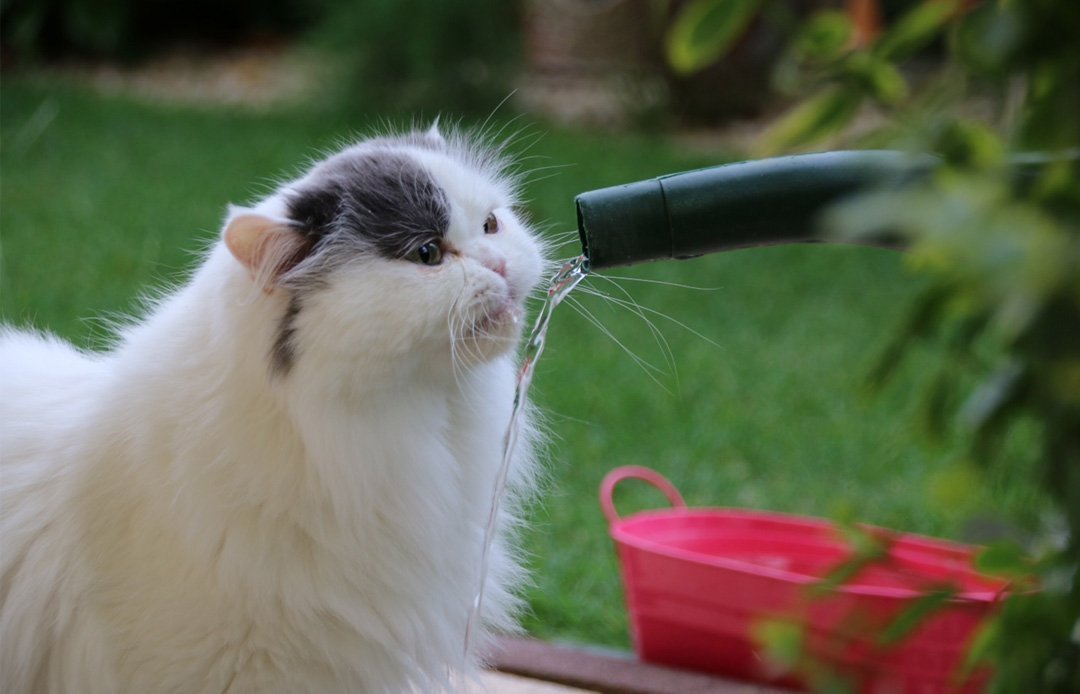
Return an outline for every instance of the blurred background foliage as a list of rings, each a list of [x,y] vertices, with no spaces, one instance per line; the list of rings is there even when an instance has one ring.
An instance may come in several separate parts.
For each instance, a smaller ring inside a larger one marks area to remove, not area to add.
[[[1024,548],[1006,544],[987,549],[981,567],[1014,578],[1036,575],[1041,590],[1015,593],[972,645],[971,660],[992,663],[995,691],[1080,692],[1080,49],[1074,39],[1080,29],[1080,3],[1050,0],[928,0],[911,6],[880,34],[861,34],[850,14],[826,9],[794,28],[789,49],[777,64],[777,77],[788,88],[798,87],[805,94],[758,142],[760,153],[777,153],[818,146],[850,126],[868,105],[886,117],[857,141],[864,146],[886,146],[940,155],[942,164],[930,179],[877,190],[845,202],[825,220],[838,239],[859,240],[887,232],[902,234],[910,246],[908,268],[930,281],[909,312],[909,318],[871,375],[879,388],[917,343],[930,344],[939,364],[927,373],[920,428],[933,440],[948,430],[958,429],[969,442],[966,454],[953,462],[958,486],[971,473],[998,467],[1042,485],[1056,507],[1046,510],[1045,530]],[[668,35],[667,57],[678,70],[693,71],[725,54],[751,19],[777,3],[766,0],[696,0],[688,4]],[[935,46],[943,52],[941,67],[930,75],[912,74],[910,63]],[[1004,442],[1022,436],[1035,455],[1018,455]]]
[[[340,93],[347,107],[362,109],[376,103],[383,112],[449,111],[461,114],[488,112],[508,95],[519,64],[520,20],[518,3],[499,0],[445,0],[435,3],[424,0],[369,0],[365,2],[341,2],[318,0],[320,20],[315,24],[312,39],[339,57],[344,69],[340,78],[347,88]]]
[[[466,114],[483,112],[522,85],[521,74],[537,76],[549,87],[533,103],[577,87],[594,94],[611,93],[631,122],[707,125],[729,119],[753,117],[774,107],[783,91],[775,89],[771,76],[783,56],[788,37],[815,9],[832,8],[839,14],[846,0],[741,0],[722,4],[695,0],[381,0],[239,0],[227,3],[195,0],[0,0],[0,35],[5,65],[78,58],[138,64],[166,48],[181,45],[218,49],[254,42],[288,42],[319,51],[335,64],[329,97],[357,110],[408,112],[442,110]],[[883,21],[888,21],[918,0],[879,0]]]
[[[479,109],[489,110],[509,93],[520,45],[519,3],[496,0],[367,0],[361,3],[335,0],[241,0],[225,3],[208,0],[2,0],[2,36],[5,60],[27,62],[74,58],[116,60],[134,65],[166,47],[191,44],[206,49],[220,49],[252,42],[301,42],[324,53],[335,65],[332,78],[337,84],[328,96],[339,99],[345,107],[398,113],[425,109],[469,113]]]
[[[0,31],[6,60],[35,61],[71,56],[136,61],[171,43],[191,40],[203,45],[226,45],[268,34],[295,35],[316,23],[320,15],[318,0],[237,0],[233,2],[215,2],[211,0],[1,0]]]

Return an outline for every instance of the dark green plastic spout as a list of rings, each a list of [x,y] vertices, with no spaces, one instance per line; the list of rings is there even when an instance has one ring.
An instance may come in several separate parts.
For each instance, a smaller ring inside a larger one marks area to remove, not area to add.
[[[583,249],[592,270],[659,259],[692,257],[712,252],[764,245],[820,240],[816,220],[819,212],[841,198],[867,186],[925,174],[935,166],[937,158],[892,151],[842,151],[790,156],[731,164],[676,174],[584,193],[576,198],[579,232]]]

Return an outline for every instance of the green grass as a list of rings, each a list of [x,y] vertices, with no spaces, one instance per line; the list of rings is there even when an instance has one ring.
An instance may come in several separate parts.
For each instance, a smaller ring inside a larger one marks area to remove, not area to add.
[[[947,502],[934,495],[935,480],[960,450],[955,439],[927,449],[914,423],[917,376],[933,362],[917,353],[896,383],[874,398],[862,391],[865,375],[917,289],[897,254],[865,248],[816,246],[747,250],[680,262],[657,263],[610,274],[703,287],[708,291],[595,277],[584,285],[616,297],[628,290],[662,333],[673,361],[669,364],[646,324],[633,312],[580,290],[574,296],[623,346],[566,305],[557,312],[532,393],[552,432],[548,487],[525,539],[535,576],[527,627],[539,636],[618,646],[628,645],[618,568],[596,496],[602,475],[618,465],[639,464],[656,468],[676,483],[691,505],[727,505],[857,519],[905,530],[960,537],[967,517],[984,512],[1027,521],[1037,515],[1038,502],[1029,489],[994,476],[986,486],[946,487]],[[98,319],[135,310],[140,292],[182,279],[198,250],[214,237],[227,203],[248,201],[316,154],[367,125],[319,112],[260,115],[145,105],[5,76],[0,103],[0,241],[0,314],[5,322],[47,328],[82,345],[100,345],[106,332]],[[530,165],[546,168],[529,187],[530,211],[552,234],[574,229],[573,195],[584,190],[717,162],[722,156],[688,152],[658,137],[601,132],[570,132],[535,124]],[[663,502],[639,486],[619,495],[623,512]],[[654,381],[624,349],[665,370]]]

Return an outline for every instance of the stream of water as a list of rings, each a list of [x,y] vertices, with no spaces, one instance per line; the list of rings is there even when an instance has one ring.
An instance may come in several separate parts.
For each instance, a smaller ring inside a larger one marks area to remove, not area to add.
[[[481,616],[486,578],[489,566],[491,545],[494,539],[501,502],[504,494],[507,475],[519,434],[521,414],[524,410],[536,363],[544,350],[547,331],[553,311],[558,305],[588,273],[588,259],[584,256],[579,256],[565,263],[557,274],[550,280],[546,296],[533,328],[523,349],[510,419],[504,439],[502,459],[493,488],[491,506],[485,530],[481,556],[479,584],[467,622],[465,636],[465,655],[467,660],[471,653],[473,636],[478,627]]]

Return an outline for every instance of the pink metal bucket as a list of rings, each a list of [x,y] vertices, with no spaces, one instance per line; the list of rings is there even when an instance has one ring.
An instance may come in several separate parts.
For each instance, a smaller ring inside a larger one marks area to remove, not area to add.
[[[834,524],[818,519],[781,514],[721,508],[689,509],[677,489],[660,474],[644,467],[621,467],[610,472],[601,483],[600,498],[620,560],[635,650],[642,660],[739,678],[799,687],[806,683],[794,676],[777,674],[752,636],[755,626],[768,619],[793,620],[806,627],[806,647],[816,661],[824,663],[853,679],[864,692],[926,692],[980,691],[987,678],[984,671],[962,682],[958,678],[970,638],[1004,595],[1006,583],[977,573],[972,567],[973,547],[876,528],[864,528],[887,540],[888,554],[824,596],[810,598],[807,589],[830,573],[853,552]],[[921,595],[946,584],[957,593],[897,645],[884,649],[875,638]],[[612,498],[616,485],[627,479],[640,479],[662,490],[673,508],[645,511],[623,518],[618,515]]]

